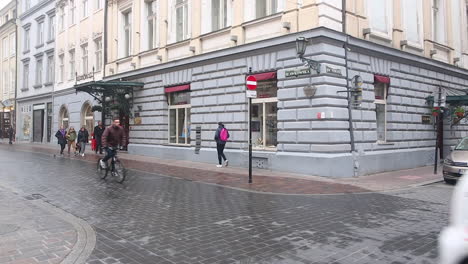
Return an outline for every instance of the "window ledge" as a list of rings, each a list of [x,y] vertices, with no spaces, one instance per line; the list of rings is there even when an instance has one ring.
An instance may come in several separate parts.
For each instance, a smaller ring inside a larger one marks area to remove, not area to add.
[[[37,84],[33,86],[33,88],[38,89],[38,88],[42,88],[42,84]]]
[[[402,49],[406,49],[406,48],[420,52],[423,52],[424,50],[424,46],[423,48],[422,44],[413,42],[407,40],[403,40],[399,42]]]
[[[281,12],[277,13],[275,13],[264,17],[258,18],[253,19],[243,23],[243,24],[240,25],[243,27],[248,27],[259,23],[263,23],[268,22],[268,21],[277,19],[282,17],[283,13]]]
[[[176,42],[171,43],[166,45],[166,49],[168,49],[181,46],[186,45],[190,43],[190,39],[186,39],[184,40],[183,40]]]
[[[131,61],[132,60],[132,56],[126,56],[128,57],[124,57],[117,60],[116,63],[119,64]]]
[[[54,42],[55,40],[56,39],[51,39],[47,41],[46,44],[50,44]]]
[[[87,16],[80,19],[80,23],[89,18],[90,15],[88,14]]]
[[[44,83],[44,86],[52,86],[53,84],[53,82],[48,82]]]
[[[377,31],[370,28],[364,28],[363,31],[364,37],[368,36],[370,40],[371,39],[375,39],[383,41],[387,43],[391,43],[392,41],[392,37],[382,32]]]
[[[199,36],[201,40],[208,38],[223,34],[231,31],[232,26],[229,26],[227,27],[213,31],[205,33]]]
[[[44,43],[40,44],[34,47],[37,49],[38,49],[44,46]]]
[[[387,146],[395,145],[394,143],[383,141],[377,141],[376,144],[380,146],[381,144],[381,146],[385,146],[389,145]]]
[[[158,53],[160,49],[158,48],[160,47],[157,47],[149,50],[145,50],[141,52],[140,53],[138,56],[144,56],[153,54]]]
[[[26,54],[30,52],[29,48],[28,50],[24,51],[23,50],[23,54]]]
[[[30,89],[28,88],[21,88],[20,90],[23,92],[28,91]]]

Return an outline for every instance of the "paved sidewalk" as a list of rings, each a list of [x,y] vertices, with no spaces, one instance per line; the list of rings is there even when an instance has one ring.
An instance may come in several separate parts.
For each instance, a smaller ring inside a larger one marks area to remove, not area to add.
[[[77,233],[73,225],[67,222],[50,212],[45,210],[36,204],[34,200],[41,197],[32,195],[25,198],[14,194],[4,188],[0,188],[0,202],[2,206],[0,210],[0,263],[17,264],[40,264],[61,263],[71,252],[77,241]]]
[[[119,156],[127,168],[162,175],[213,184],[253,191],[289,194],[326,194],[349,193],[378,192],[394,190],[422,185],[443,180],[440,172],[434,176],[432,167],[426,167],[383,173],[352,178],[329,178],[307,175],[296,174],[257,169],[253,170],[253,183],[248,185],[248,170],[244,168],[232,167],[217,168],[212,164],[200,163],[181,160],[167,160],[144,156],[132,155],[120,151]],[[7,148],[18,151],[38,152],[53,155],[58,153],[58,148],[53,145],[37,144],[0,144],[0,147]],[[65,154],[67,158],[96,162],[99,156],[89,152],[83,157]]]

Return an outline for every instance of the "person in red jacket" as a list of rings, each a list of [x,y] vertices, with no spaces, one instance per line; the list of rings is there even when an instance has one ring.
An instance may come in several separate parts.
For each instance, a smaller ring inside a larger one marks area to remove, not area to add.
[[[100,162],[102,167],[105,168],[107,167],[107,161],[115,155],[118,147],[123,146],[126,140],[125,135],[124,129],[120,125],[120,120],[116,119],[111,126],[107,127],[104,132],[101,139],[102,145],[106,152],[106,156]]]

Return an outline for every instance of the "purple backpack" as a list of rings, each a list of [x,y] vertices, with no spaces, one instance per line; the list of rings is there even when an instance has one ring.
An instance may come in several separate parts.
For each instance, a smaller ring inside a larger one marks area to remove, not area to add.
[[[220,137],[219,135],[220,140],[225,142],[227,141],[229,136],[228,134],[228,130],[226,128],[222,128],[222,130],[220,132]]]

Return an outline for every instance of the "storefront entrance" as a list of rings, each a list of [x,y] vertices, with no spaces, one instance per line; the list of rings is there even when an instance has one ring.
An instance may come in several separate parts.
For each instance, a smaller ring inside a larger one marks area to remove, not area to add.
[[[41,110],[34,110],[33,113],[33,142],[42,142],[43,138],[44,126],[43,128],[44,120],[44,109],[39,109]]]
[[[11,113],[9,112],[2,112],[0,118],[0,138],[8,138],[8,130],[11,124]]]

